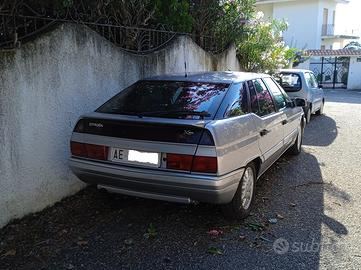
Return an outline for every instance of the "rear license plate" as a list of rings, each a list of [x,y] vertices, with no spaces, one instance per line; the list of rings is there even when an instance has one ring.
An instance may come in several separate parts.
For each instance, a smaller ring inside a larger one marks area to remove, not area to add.
[[[113,162],[123,163],[138,164],[147,166],[158,167],[160,166],[160,153],[150,152],[145,152],[133,150],[114,148],[112,147],[109,155],[109,160]]]

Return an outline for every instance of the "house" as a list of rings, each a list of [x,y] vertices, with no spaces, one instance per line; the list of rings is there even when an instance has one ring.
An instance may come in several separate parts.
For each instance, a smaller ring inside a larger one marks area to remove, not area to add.
[[[283,35],[284,41],[289,46],[304,50],[313,49],[341,49],[352,40],[359,39],[360,35],[358,30],[345,26],[344,18],[338,17],[340,6],[349,4],[349,0],[258,0],[256,3],[256,8],[264,13],[264,19],[266,20],[274,18],[280,20],[284,19],[288,22],[289,26],[288,30]]]

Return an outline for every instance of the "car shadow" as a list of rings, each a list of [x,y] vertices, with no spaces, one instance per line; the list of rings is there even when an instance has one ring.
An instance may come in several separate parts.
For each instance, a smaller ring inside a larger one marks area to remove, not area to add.
[[[334,252],[340,251],[343,247],[337,245],[337,239],[344,235],[348,234],[347,228],[339,221],[327,214],[328,210],[349,203],[351,199],[349,195],[331,183],[324,182],[321,171],[321,165],[315,156],[306,150],[296,157],[285,155],[263,176],[259,185],[259,189],[257,204],[262,206],[259,211],[267,217],[281,217],[279,226],[272,226],[272,234],[276,239],[273,243],[273,255],[277,257],[277,266],[285,265],[297,268],[301,265],[305,269],[318,269],[320,261],[320,251],[331,250]],[[277,249],[277,241],[280,239],[286,240],[289,245],[286,252],[284,246]],[[327,237],[322,234],[322,226],[325,226],[333,233]],[[325,197],[332,198],[334,205],[325,205]],[[265,197],[267,204],[261,204]]]
[[[296,157],[284,156],[264,174],[257,185],[258,189],[254,209],[251,216],[243,221],[230,221],[225,219],[217,206],[205,204],[191,205],[184,205],[103,193],[90,186],[77,194],[41,212],[13,222],[0,231],[1,244],[0,249],[0,263],[4,268],[15,269],[64,268],[68,267],[94,269],[128,268],[132,269],[157,268],[196,268],[200,269],[255,268],[296,268],[319,269],[320,251],[326,248],[338,252],[337,239],[349,232],[342,223],[326,213],[324,198],[328,196],[341,205],[350,202],[348,194],[323,180],[319,163],[316,157],[306,150]],[[327,239],[321,233],[324,225],[333,232]],[[17,250],[14,256],[1,256],[10,250]],[[336,204],[326,207],[340,207]]]
[[[339,128],[336,123],[334,119],[333,119],[327,115],[313,115],[310,123],[306,127],[305,132],[308,136],[304,136],[303,144],[307,146],[327,146],[332,144],[337,137]]]

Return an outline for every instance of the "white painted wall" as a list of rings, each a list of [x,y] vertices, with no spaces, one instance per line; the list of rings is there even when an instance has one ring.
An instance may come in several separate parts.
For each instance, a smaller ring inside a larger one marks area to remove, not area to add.
[[[321,44],[321,29],[319,26],[319,1],[306,0],[302,1],[274,3],[274,18],[279,19],[279,20],[284,19],[288,22],[289,26],[288,30],[284,34],[284,39],[287,45],[301,49],[311,49],[320,48]]]
[[[328,23],[329,25],[333,24],[334,20],[334,11],[336,11],[335,16],[335,20],[334,35],[342,34],[346,34],[344,27],[343,29],[343,24],[341,23],[342,19],[345,19],[339,16],[338,7],[341,5],[345,5],[343,4],[338,4],[333,1],[327,0],[329,1],[320,1],[319,14],[319,22],[322,27],[323,23],[323,11],[324,9],[328,9]],[[324,45],[326,50],[327,49],[340,49],[344,47],[346,41],[348,44],[347,40],[338,38],[322,38],[321,46]],[[322,28],[319,30],[321,34],[322,32]]]
[[[256,9],[264,13],[264,19],[272,18],[280,20],[286,20],[289,25],[288,30],[283,35],[284,40],[287,45],[291,47],[295,47],[299,49],[311,49],[320,48],[321,44],[321,34],[322,16],[320,23],[319,18],[319,12],[320,4],[318,0],[304,0],[300,1],[279,2],[268,4],[257,4]]]
[[[322,39],[322,44],[325,48],[326,49],[333,49],[335,50],[343,48],[343,47],[340,46],[343,44],[342,40],[336,39],[330,39],[324,38],[326,39]]]
[[[184,72],[184,62],[186,58],[188,71],[223,70],[239,70],[239,64],[236,58],[234,46],[217,58],[207,53],[186,37],[181,37],[164,49],[150,55],[140,56],[126,53],[94,32],[84,27],[69,24],[61,26],[52,32],[48,33],[12,52],[0,52],[0,227],[12,219],[21,217],[26,214],[40,210],[79,190],[84,186],[69,170],[67,160],[69,156],[69,141],[73,126],[80,115],[95,109],[123,88],[141,78],[156,74],[176,72]]]
[[[327,24],[333,24],[333,14],[334,12],[337,8],[337,3],[333,0],[322,0],[324,1],[319,1],[319,21],[322,26],[323,22],[323,13],[324,9],[328,9],[328,20]],[[337,12],[336,14],[336,20],[340,18],[337,18]],[[336,23],[337,25],[337,20]]]
[[[351,57],[350,62],[349,74],[348,79],[348,89],[361,89],[361,62],[357,62],[358,57],[360,60],[361,58],[361,56],[357,57]]]
[[[343,48],[348,42],[348,40],[342,39],[322,39],[323,12],[326,7],[328,10],[328,24],[333,24],[333,13],[336,9],[335,34],[346,34],[344,25],[342,22],[343,18],[339,15],[338,11],[339,7],[346,4],[338,4],[333,0],[302,0],[297,1],[275,1],[275,3],[265,4],[257,4],[256,9],[264,13],[264,19],[273,18],[281,20],[284,19],[288,22],[289,26],[288,30],[283,34],[286,45],[300,49],[320,49],[321,45],[325,45],[326,50],[331,48],[336,49]]]
[[[262,4],[257,6],[257,10],[263,13],[264,15],[263,19],[266,21],[270,19],[273,19],[273,4]]]
[[[331,49],[335,50],[342,49],[353,40],[351,40],[340,38],[334,38],[330,39],[323,39],[322,41],[322,45],[325,45],[325,49]]]
[[[348,30],[348,34],[353,34],[360,35],[361,33],[361,23],[360,19],[361,1],[359,0],[349,0],[351,1],[347,4],[339,4],[337,7],[336,23],[339,28]],[[360,38],[355,40],[361,42]]]

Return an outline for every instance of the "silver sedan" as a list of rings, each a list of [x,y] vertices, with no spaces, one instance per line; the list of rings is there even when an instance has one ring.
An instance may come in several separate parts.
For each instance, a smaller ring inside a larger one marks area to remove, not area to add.
[[[302,108],[305,104],[305,100],[299,99],[292,101],[270,75],[234,72],[208,72],[183,75],[167,75],[141,80],[123,90],[92,113],[81,116],[74,129],[71,139],[71,151],[70,166],[72,170],[81,180],[112,192],[135,196],[183,203],[202,202],[221,204],[225,214],[233,218],[244,218],[250,213],[254,199],[256,180],[287,150],[294,154],[300,153],[305,122]]]

